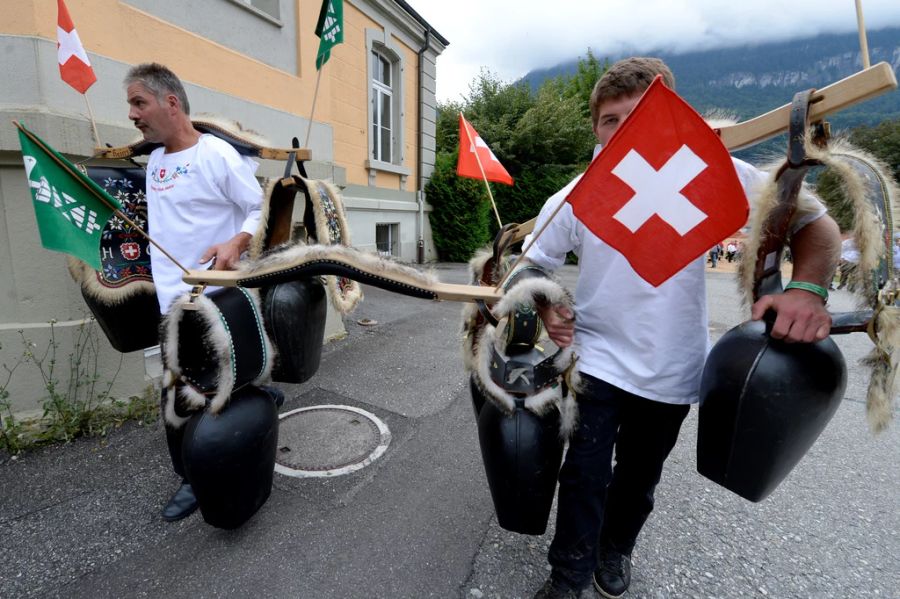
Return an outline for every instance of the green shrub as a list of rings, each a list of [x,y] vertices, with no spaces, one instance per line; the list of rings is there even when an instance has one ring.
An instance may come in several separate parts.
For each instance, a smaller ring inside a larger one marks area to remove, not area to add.
[[[40,348],[20,330],[21,350],[11,359],[0,350],[0,450],[13,454],[46,444],[71,441],[80,436],[104,436],[112,429],[129,420],[136,420],[141,424],[155,421],[158,410],[158,393],[150,386],[143,395],[125,400],[113,398],[110,392],[122,366],[122,359],[111,380],[101,382],[99,371],[100,339],[97,326],[93,319],[83,321],[75,330],[72,351],[64,360],[58,353],[60,346],[56,336],[56,321],[50,321],[50,338],[46,346]],[[46,393],[43,402],[43,412],[40,418],[28,421],[19,420],[13,412],[8,389],[14,376],[33,376],[40,380]]]
[[[466,262],[471,258],[475,251],[488,243],[490,239],[489,226],[492,218],[492,211],[484,183],[473,179],[458,177],[456,173],[457,151],[450,153],[439,153],[436,158],[435,169],[425,189],[427,200],[433,209],[430,214],[430,219],[433,239],[441,261]]]
[[[519,173],[514,180],[514,186],[497,186],[495,197],[501,217],[504,223],[523,223],[537,216],[547,199],[566,185],[581,171],[577,166],[561,165],[537,165]],[[491,222],[491,232],[497,231],[496,222]]]

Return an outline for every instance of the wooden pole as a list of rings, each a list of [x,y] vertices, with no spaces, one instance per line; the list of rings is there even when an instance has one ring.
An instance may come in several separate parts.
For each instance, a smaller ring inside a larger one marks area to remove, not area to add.
[[[499,226],[502,228],[503,224],[501,220],[483,167],[477,152],[477,148],[469,133],[468,127],[464,127],[465,132],[471,148],[473,148],[473,152],[487,190],[492,207]],[[460,111],[460,116],[464,119]]]
[[[304,144],[304,148],[308,148],[310,135],[313,122],[313,118],[319,87],[322,71],[324,64],[317,71],[317,76],[310,116],[309,117],[309,122]]]
[[[89,190],[94,196],[102,202],[124,221],[127,223],[159,250],[187,275],[190,271],[179,262],[168,252],[155,241],[152,237],[125,214],[114,204],[110,203],[103,193],[89,185],[84,185],[85,189]],[[37,145],[62,168],[73,177],[80,180],[84,175],[78,171],[71,168],[71,165],[61,160],[57,157],[55,152],[50,149],[26,129],[17,121],[13,120],[14,125],[22,131],[31,141]]]
[[[856,10],[858,25],[860,45],[863,67],[863,69],[868,69],[870,66],[870,62],[865,27],[862,6],[862,0],[855,0]]]
[[[98,149],[102,148],[102,144],[99,135],[91,105],[87,96],[86,93],[83,96],[85,100],[87,107],[92,128],[94,138],[96,145],[95,147]]]
[[[815,122],[830,114],[897,88],[897,81],[892,66],[885,62],[881,62],[823,88],[817,89],[814,98],[822,97],[809,106],[809,122]],[[720,128],[717,132],[724,145],[731,151],[746,148],[787,130],[791,111],[791,104],[789,103],[764,114],[737,124]]]

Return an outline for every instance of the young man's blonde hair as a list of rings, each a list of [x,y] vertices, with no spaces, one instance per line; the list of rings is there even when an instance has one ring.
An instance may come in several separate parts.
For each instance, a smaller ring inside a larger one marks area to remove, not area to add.
[[[664,83],[671,89],[675,89],[675,78],[668,66],[661,59],[650,57],[631,57],[616,62],[607,70],[595,84],[590,99],[590,108],[593,127],[597,126],[600,106],[604,101],[642,93],[648,88],[657,75],[662,75]]]

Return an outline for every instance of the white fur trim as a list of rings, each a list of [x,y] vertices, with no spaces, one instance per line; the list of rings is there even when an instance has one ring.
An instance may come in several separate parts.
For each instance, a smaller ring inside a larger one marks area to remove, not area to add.
[[[463,345],[464,365],[473,375],[473,380],[486,398],[507,414],[513,413],[517,398],[495,383],[491,377],[491,363],[494,349],[502,356],[504,341],[496,327],[480,318],[479,310],[472,304],[463,307]],[[540,416],[555,408],[560,411],[560,436],[567,439],[574,430],[577,420],[577,410],[574,393],[580,384],[580,378],[575,370],[576,357],[574,347],[569,347],[559,351],[554,360],[554,365],[563,375],[562,380],[525,398],[525,408]],[[574,304],[571,294],[552,278],[528,278],[514,283],[490,310],[499,321],[512,316],[520,306],[535,306],[540,302],[564,305],[574,310]],[[484,265],[491,256],[489,252],[483,251],[476,254],[470,262],[470,273],[474,281],[481,281]]]
[[[67,255],[67,265],[71,278],[81,286],[85,293],[105,304],[116,305],[123,303],[132,297],[140,293],[155,294],[155,287],[152,282],[135,280],[117,287],[111,287],[102,283],[100,275],[97,271],[82,261]]]
[[[828,149],[821,149],[813,146],[807,150],[810,157],[820,160],[838,176],[847,202],[854,211],[854,227],[852,233],[860,255],[859,262],[849,275],[854,279],[852,287],[856,288],[864,304],[871,306],[878,302],[877,290],[865,280],[873,269],[877,268],[882,258],[893,260],[883,238],[883,227],[895,227],[893,218],[900,198],[900,191],[891,174],[891,169],[876,157],[841,138],[830,143]],[[867,197],[867,188],[863,177],[851,166],[853,162],[861,163],[869,168],[882,188],[885,197],[888,222],[882,223],[878,214]]]
[[[426,291],[439,282],[436,276],[431,272],[422,271],[395,260],[376,254],[338,245],[301,245],[297,244],[283,247],[260,260],[243,262],[238,265],[238,269],[244,277],[252,276],[256,273],[264,270],[273,271],[320,260],[339,262],[378,278]],[[362,297],[362,291],[354,280],[356,287],[359,291],[357,299],[342,303],[334,307],[343,310],[352,309]],[[328,274],[327,278],[337,279]]]
[[[263,245],[269,226],[269,219],[271,211],[271,203],[276,184],[281,180],[278,178],[266,178],[263,190],[262,201],[260,218],[258,226],[251,239],[248,249],[248,256],[252,259],[258,258],[262,254],[265,249]]]
[[[348,247],[352,245],[349,227],[347,223],[342,199],[339,189],[334,185],[326,181],[305,179],[301,178],[308,190],[312,205],[316,229],[316,235],[318,243],[326,246],[331,244]],[[329,275],[325,277],[333,305],[341,314],[346,314],[352,311],[363,298],[362,290],[358,282],[351,280],[349,287],[342,291],[338,286],[337,276]],[[332,238],[325,211],[323,207],[323,199],[319,189],[319,184],[321,184],[333,205],[340,235],[338,239]]]
[[[867,395],[867,417],[872,431],[877,433],[885,429],[893,416],[893,407],[897,393],[897,373],[900,361],[900,308],[892,305],[883,305],[877,289],[866,280],[882,258],[893,260],[892,252],[888,252],[883,235],[885,227],[893,239],[894,216],[900,197],[900,190],[888,167],[873,155],[852,145],[844,139],[830,140],[828,147],[822,148],[812,144],[807,134],[805,149],[807,156],[821,162],[838,176],[847,202],[854,212],[854,227],[852,233],[860,254],[859,264],[851,272],[861,304],[875,307],[875,348],[860,362],[872,370]],[[747,242],[739,270],[742,291],[747,302],[751,300],[757,254],[761,238],[762,227],[777,202],[777,185],[771,176],[764,190],[752,226],[752,235]],[[882,222],[867,196],[867,187],[861,174],[851,165],[852,161],[858,161],[869,167],[880,184],[885,195],[886,222]],[[895,269],[893,281],[887,281],[883,293],[897,288],[900,277]]]
[[[191,119],[194,125],[205,125],[209,128],[214,129],[218,129],[224,133],[238,139],[255,148],[267,148],[272,146],[271,142],[266,138],[254,130],[246,128],[238,121],[232,119],[209,113],[198,113]]]
[[[169,387],[166,392],[167,394],[167,398],[165,403],[164,416],[166,423],[176,429],[180,428],[190,418],[178,416],[175,411],[176,391],[174,387]]]
[[[227,404],[234,390],[235,382],[231,348],[233,341],[230,333],[222,322],[219,311],[213,301],[204,295],[197,296],[193,302],[205,326],[204,345],[212,348],[216,355],[217,367],[215,392],[211,399],[199,391],[185,379],[181,369],[178,352],[178,336],[180,332],[180,324],[185,311],[184,306],[190,302],[190,294],[185,294],[174,302],[165,318],[164,325],[166,333],[164,357],[169,374],[165,379],[183,383],[176,386],[181,397],[190,408],[203,409],[209,401],[209,411],[214,414],[219,413]],[[274,349],[260,319],[261,309],[259,294],[256,289],[245,289],[240,289],[250,300],[253,305],[261,341],[265,354],[261,371],[251,382],[257,384],[269,378],[274,358]],[[177,427],[181,425],[178,421],[169,418],[170,414],[175,417],[174,408],[167,405],[166,416],[170,423]],[[174,398],[169,400],[174,403]]]

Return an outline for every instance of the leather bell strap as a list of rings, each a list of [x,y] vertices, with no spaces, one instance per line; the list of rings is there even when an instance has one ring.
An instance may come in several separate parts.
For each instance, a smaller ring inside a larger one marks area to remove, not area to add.
[[[270,357],[267,353],[261,317],[247,291],[241,288],[227,288],[208,295],[214,306],[218,317],[217,326],[221,327],[228,346],[223,349],[231,356],[226,365],[218,361],[219,349],[210,346],[203,331],[206,326],[196,311],[184,313],[178,343],[178,350],[181,357],[181,380],[203,394],[209,396],[217,393],[221,378],[220,368],[230,368],[234,391],[258,378],[265,371]],[[235,343],[235,339],[240,339],[240,343]]]

